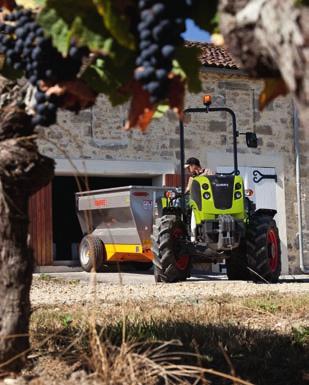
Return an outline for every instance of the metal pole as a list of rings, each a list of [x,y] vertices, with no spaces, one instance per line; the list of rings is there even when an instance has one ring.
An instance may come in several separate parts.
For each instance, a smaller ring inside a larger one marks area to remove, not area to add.
[[[238,131],[237,133],[236,118],[235,114],[232,110],[231,112],[233,129],[233,145],[234,163],[234,167],[235,175],[238,175],[239,173],[238,166],[237,141]]]
[[[298,226],[299,251],[300,264],[300,268],[303,273],[308,274],[309,272],[309,267],[305,266],[304,255],[304,243],[303,234],[302,211],[302,203],[301,180],[300,156],[299,139],[299,121],[298,116],[297,109],[293,101],[293,115],[294,137],[295,158],[296,176],[296,180],[297,202]]]
[[[183,122],[184,121],[180,120],[179,129],[180,127],[180,161],[181,171],[180,169],[181,175],[181,207],[184,213],[185,207],[185,196],[184,198],[185,190],[185,171],[184,167],[185,163],[185,155],[184,150],[185,152],[184,145],[184,127]]]
[[[237,144],[237,139],[238,133],[237,129],[236,116],[233,110],[229,108],[225,107],[221,107],[213,108],[209,107],[207,110],[211,112],[220,111],[226,112],[230,114],[232,118],[233,141],[233,149],[234,167],[234,171],[235,175],[239,175],[238,164]]]

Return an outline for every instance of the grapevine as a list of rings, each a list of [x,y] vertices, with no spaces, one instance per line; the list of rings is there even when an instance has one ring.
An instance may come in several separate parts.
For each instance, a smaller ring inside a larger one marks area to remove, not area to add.
[[[89,54],[88,48],[83,47],[79,47],[72,41],[67,57],[63,57],[59,51],[52,45],[52,41],[50,37],[46,37],[43,30],[38,24],[32,11],[21,8],[17,8],[11,13],[4,16],[3,21],[0,25],[0,53],[5,54],[5,59],[7,64],[17,70],[22,71],[27,80],[36,88],[35,97],[34,114],[32,118],[32,126],[39,125],[48,126],[56,122],[57,109],[61,103],[61,98],[55,94],[49,94],[42,91],[41,86],[42,81],[46,84],[52,85],[61,82],[75,79],[79,71],[82,64],[83,57]]]
[[[167,95],[173,58],[177,47],[183,43],[183,39],[180,34],[185,31],[185,21],[193,6],[192,1],[180,0],[176,1],[163,2],[155,0],[139,0],[138,4],[140,13],[140,21],[138,25],[139,49],[139,54],[136,61],[137,68],[135,72],[135,79],[141,83],[143,87],[150,95],[150,102],[155,103],[164,99]]]

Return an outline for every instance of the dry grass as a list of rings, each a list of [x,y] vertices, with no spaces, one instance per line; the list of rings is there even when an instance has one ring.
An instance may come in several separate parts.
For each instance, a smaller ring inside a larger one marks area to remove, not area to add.
[[[210,380],[212,384],[221,384],[242,383],[223,378],[233,374],[254,384],[273,385],[285,385],[306,384],[309,358],[309,297],[303,295],[293,296],[270,293],[270,295],[245,298],[213,297],[202,303],[168,305],[147,301],[133,302],[122,305],[107,304],[100,306],[63,306],[55,308],[45,307],[34,309],[31,324],[31,336],[34,349],[32,373],[36,373],[35,368],[43,357],[54,358],[71,369],[61,383],[91,383],[107,385],[151,384],[203,384]],[[50,375],[44,379],[46,385],[51,385]],[[84,373],[82,380],[77,378],[78,373]],[[40,373],[35,375],[43,381]]]

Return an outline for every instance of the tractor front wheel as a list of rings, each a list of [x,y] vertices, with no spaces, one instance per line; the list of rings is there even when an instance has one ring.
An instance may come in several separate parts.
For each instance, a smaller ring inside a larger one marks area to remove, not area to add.
[[[264,215],[255,215],[249,222],[247,233],[247,260],[251,275],[251,279],[256,282],[266,282],[277,283],[281,272],[281,255],[280,240],[275,220],[272,217]]]
[[[226,263],[227,275],[229,280],[244,280],[246,281],[251,280],[251,276],[248,267],[246,252],[246,242],[242,238],[240,246],[236,249],[229,252],[226,259]]]
[[[186,229],[184,224],[178,220],[175,215],[166,215],[158,219],[157,219],[153,229],[153,237],[152,235],[153,243],[152,249],[154,256],[154,274],[156,282],[173,282],[184,281],[189,277],[191,265],[190,256],[186,255],[181,255],[181,246],[180,239],[184,239],[186,236]]]

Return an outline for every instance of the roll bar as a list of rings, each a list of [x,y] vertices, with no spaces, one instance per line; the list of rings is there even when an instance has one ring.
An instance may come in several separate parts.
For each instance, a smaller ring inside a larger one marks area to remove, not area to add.
[[[232,118],[233,142],[234,171],[232,172],[236,175],[239,175],[238,163],[237,150],[237,137],[238,135],[235,112],[231,109],[226,107],[209,107],[209,104],[204,107],[200,108],[189,108],[184,110],[184,114],[189,113],[198,113],[221,112],[226,112],[230,114]],[[180,150],[181,172],[181,177],[182,205],[182,209],[186,208],[185,207],[184,193],[185,189],[185,171],[184,167],[185,163],[184,135],[184,125],[182,120],[179,121],[180,131]]]

